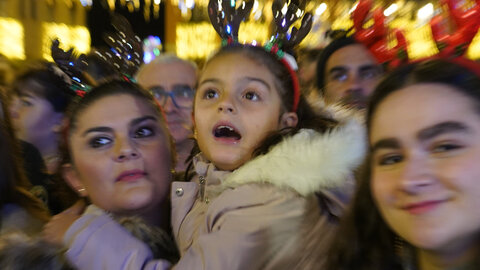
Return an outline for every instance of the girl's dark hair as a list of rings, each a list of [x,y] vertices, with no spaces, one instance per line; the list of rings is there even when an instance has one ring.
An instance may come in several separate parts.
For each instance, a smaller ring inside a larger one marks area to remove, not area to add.
[[[159,107],[150,93],[137,84],[120,79],[116,80],[112,80],[104,83],[90,90],[83,98],[79,99],[72,103],[67,112],[68,126],[68,132],[75,130],[78,118],[79,115],[94,102],[105,97],[125,94],[145,100],[159,115],[163,120],[163,116]]]
[[[455,60],[437,59],[422,61],[413,63],[400,68],[392,72],[381,81],[370,98],[370,101],[367,118],[367,126],[370,128],[371,119],[378,105],[389,95],[393,92],[405,87],[416,84],[425,83],[435,83],[446,84],[461,93],[471,98],[478,107],[480,113],[480,77],[471,68],[480,68],[477,64],[468,60],[460,58]]]
[[[367,158],[358,175],[359,180],[356,192],[349,208],[345,214],[341,219],[340,226],[327,256],[327,265],[325,269],[330,270],[402,270],[401,261],[395,250],[395,242],[396,236],[384,221],[374,202],[370,189],[370,157]]]
[[[402,263],[405,263],[398,249],[397,244],[400,238],[393,232],[383,219],[373,199],[370,186],[371,176],[371,156],[368,155],[359,178],[358,186],[351,206],[343,218],[335,240],[328,256],[327,270],[393,270],[402,269]],[[434,59],[410,64],[394,71],[386,76],[377,87],[371,97],[367,115],[367,124],[368,132],[371,133],[371,123],[377,108],[385,98],[394,92],[412,85],[426,83],[435,83],[444,84],[472,99],[479,114],[480,112],[480,77],[468,67],[455,60]],[[404,251],[413,248],[404,242]]]
[[[69,88],[69,84],[65,81],[64,77],[54,72],[54,68],[52,63],[46,63],[40,67],[32,68],[17,77],[13,84],[13,91],[18,95],[25,91],[23,88],[28,84],[28,91],[40,97],[42,97],[49,101],[55,112],[65,112],[70,102],[75,95],[75,92]]]
[[[19,142],[15,139],[13,130],[6,112],[6,106],[3,101],[5,100],[1,94],[0,97],[0,102],[2,109],[2,117],[0,117],[0,208],[7,203],[15,203],[22,207],[33,216],[38,219],[45,222],[50,218],[47,210],[40,201],[27,191],[32,187],[25,175],[21,165],[20,150]]]
[[[271,53],[266,51],[263,47],[252,46],[248,45],[235,44],[222,47],[204,66],[208,66],[209,62],[218,57],[229,54],[239,54],[248,58],[254,61],[259,65],[266,66],[275,79],[275,87],[278,91],[282,102],[282,111],[290,111],[293,106],[294,93],[293,88],[293,80],[287,68],[277,57]],[[271,134],[265,139],[253,153],[254,156],[265,154],[275,145],[281,141],[286,137],[294,135],[301,129],[313,129],[322,133],[334,127],[337,122],[330,118],[315,111],[302,94],[300,98],[297,110],[298,122],[297,126],[293,128],[286,128]],[[192,157],[199,152],[198,146],[194,146],[190,158],[186,161],[190,161]]]

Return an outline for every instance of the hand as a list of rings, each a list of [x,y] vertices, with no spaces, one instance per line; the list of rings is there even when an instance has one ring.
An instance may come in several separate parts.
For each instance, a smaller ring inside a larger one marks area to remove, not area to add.
[[[86,206],[85,200],[79,200],[72,206],[61,213],[52,217],[52,219],[44,226],[43,233],[43,237],[46,242],[56,245],[61,246],[63,245],[63,238],[66,232],[69,228],[81,215],[84,211]]]

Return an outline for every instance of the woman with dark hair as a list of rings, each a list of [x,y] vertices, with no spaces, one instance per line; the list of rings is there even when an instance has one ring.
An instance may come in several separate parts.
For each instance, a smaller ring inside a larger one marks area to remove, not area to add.
[[[40,201],[28,192],[30,185],[26,179],[21,168],[18,147],[18,143],[13,137],[4,117],[0,117],[0,122],[0,235],[12,231],[21,231],[29,235],[34,235],[41,231],[43,224],[48,221],[49,215],[47,211],[43,206]]]
[[[13,96],[9,108],[10,117],[15,134],[21,142],[21,153],[25,161],[24,167],[29,180],[32,184],[31,192],[45,203],[52,213],[57,213],[71,205],[71,201],[67,200],[61,191],[57,190],[59,180],[56,175],[60,159],[58,151],[65,110],[76,93],[69,89],[69,78],[53,64],[44,64],[40,67],[29,69],[18,77],[13,84]]]
[[[83,221],[75,224],[70,232],[62,231],[58,221],[77,211],[84,212],[81,202],[53,219],[45,228],[45,234],[50,242],[62,245],[81,235],[89,235],[92,231],[93,221],[104,220],[100,222],[114,220],[115,224],[119,223],[133,235],[145,242],[153,250],[156,257],[175,262],[178,255],[173,239],[169,237],[170,231],[169,218],[170,214],[169,193],[171,182],[173,178],[172,170],[175,166],[175,154],[173,141],[169,133],[162,113],[151,94],[134,83],[118,80],[112,80],[94,88],[70,107],[67,114],[68,123],[64,132],[66,143],[62,156],[62,174],[65,180],[80,198],[90,204],[83,214]],[[70,251],[66,253],[68,257],[77,255],[75,251]]]
[[[450,269],[480,269],[480,213],[478,209],[480,205],[480,168],[477,163],[480,157],[480,68],[474,63],[464,59],[446,60],[437,59],[410,64],[391,73],[380,83],[371,98],[367,118],[367,123],[370,152],[351,209],[344,218],[334,246],[331,250],[327,269],[342,270]]]
[[[17,137],[22,140],[32,144],[39,150],[47,166],[49,173],[55,173],[58,165],[58,147],[60,139],[60,133],[64,114],[67,107],[71,100],[75,96],[75,92],[69,89],[68,77],[52,64],[46,64],[38,68],[33,68],[16,78],[13,84],[13,98],[9,108],[11,120]]]

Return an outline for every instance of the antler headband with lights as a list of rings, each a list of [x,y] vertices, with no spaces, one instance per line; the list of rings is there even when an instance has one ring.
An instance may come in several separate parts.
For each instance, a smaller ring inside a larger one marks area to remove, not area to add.
[[[243,1],[241,6],[236,10],[236,0],[221,0],[221,7],[218,0],[210,0],[208,6],[208,12],[210,20],[214,28],[218,34],[222,39],[222,45],[238,43],[238,32],[240,24],[247,16],[250,12],[253,6],[254,2],[255,1],[251,0]]]
[[[309,32],[312,26],[312,15],[309,13],[304,14],[303,10],[305,7],[305,1],[301,0],[291,0],[287,5],[287,11],[282,13],[282,9],[285,5],[285,0],[274,0],[272,7],[275,23],[275,33],[270,40],[264,46],[265,50],[275,55],[288,71],[292,79],[293,87],[293,99],[292,112],[296,112],[300,98],[300,85],[296,71],[298,68],[295,58],[286,52],[301,42]],[[222,45],[226,45],[238,43],[238,30],[241,22],[246,18],[253,6],[254,0],[249,0],[243,1],[241,5],[236,9],[236,0],[209,0],[208,13],[213,27],[222,39]],[[294,22],[303,16],[302,22],[300,28],[292,27],[291,33],[288,32]]]
[[[138,69],[142,62],[143,50],[140,38],[134,34],[128,21],[123,17],[119,15],[114,15],[112,19],[112,26],[117,30],[113,33],[108,33],[104,35],[104,39],[110,49],[95,50],[94,53],[108,65],[112,66],[118,73],[120,77],[127,81],[133,81],[132,76]],[[52,56],[57,66],[71,79],[70,87],[78,96],[83,97],[90,89],[98,84],[86,71],[89,64],[84,53],[78,56],[74,55],[73,48],[65,52],[59,47],[60,41],[57,39],[52,42],[51,50]]]
[[[85,70],[88,64],[85,59],[85,55],[81,54],[78,58],[74,55],[73,49],[71,49],[66,52],[59,47],[60,43],[58,39],[56,39],[52,42],[51,49],[51,53],[55,63],[58,67],[62,71],[68,76],[71,90],[75,91],[78,96],[83,97],[84,95],[95,83],[88,75],[84,70]]]

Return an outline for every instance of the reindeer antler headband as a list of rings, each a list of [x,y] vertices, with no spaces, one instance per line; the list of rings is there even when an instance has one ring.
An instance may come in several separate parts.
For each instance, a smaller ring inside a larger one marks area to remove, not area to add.
[[[368,28],[364,28],[363,26],[369,14],[372,7],[372,0],[359,0],[358,5],[352,13],[353,27],[355,31],[354,36],[355,40],[365,45],[375,57],[379,63],[386,63],[393,67],[397,66],[403,62],[407,62],[408,60],[407,44],[406,39],[402,31],[397,29],[393,29],[397,43],[396,47],[389,49],[388,46],[388,30],[385,24],[385,17],[381,8],[378,8],[373,11],[373,18],[374,22],[372,26]]]
[[[435,16],[430,22],[433,37],[439,50],[439,55],[444,57],[447,56],[461,56],[466,52],[473,39],[477,33],[480,26],[480,0],[476,0],[476,5],[467,11],[462,11],[456,1],[450,0],[442,0],[441,4],[447,6],[450,16],[454,25],[453,33],[451,34],[446,30],[446,26],[441,22],[444,22],[444,18],[440,15]]]
[[[222,39],[225,46],[225,42],[229,44],[238,42],[238,32],[240,24],[249,14],[255,2],[252,0],[243,1],[241,6],[237,9],[235,0],[222,1],[214,0],[210,0],[208,6],[208,12],[210,20],[214,28],[218,34]]]
[[[115,14],[112,19],[112,25],[116,31],[112,33],[107,33],[104,37],[105,42],[109,45],[109,49],[94,50],[94,53],[104,61],[107,65],[111,65],[118,73],[121,78],[128,81],[132,81],[133,74],[137,71],[142,62],[143,50],[140,38],[136,36],[127,20],[122,16]],[[59,47],[60,41],[57,39],[52,42],[51,51],[52,57],[57,65],[71,80],[71,89],[75,91],[78,96],[83,97],[90,89],[98,84],[86,71],[89,64],[84,53],[78,56],[74,55],[73,48],[65,52]]]
[[[292,110],[294,113],[297,109],[300,98],[300,85],[296,71],[298,68],[295,58],[286,52],[292,49],[302,41],[311,29],[312,25],[312,15],[307,12],[304,16],[305,0],[288,0],[274,0],[272,7],[275,23],[275,33],[271,38],[264,46],[265,50],[275,55],[279,60],[287,69],[292,79],[294,95]],[[241,22],[246,18],[253,6],[254,0],[247,0],[243,1],[239,8],[236,8],[236,0],[209,0],[208,12],[212,25],[221,38],[223,45],[238,43],[238,30]],[[303,15],[303,19],[300,28],[292,27],[291,33],[288,33],[293,23]],[[280,11],[287,3],[287,12],[284,14]]]

